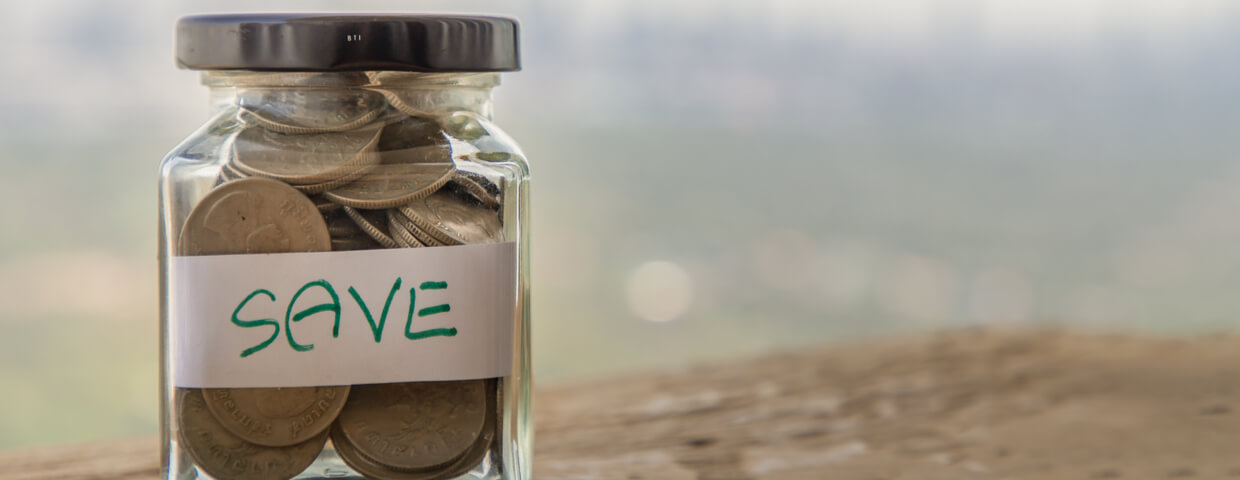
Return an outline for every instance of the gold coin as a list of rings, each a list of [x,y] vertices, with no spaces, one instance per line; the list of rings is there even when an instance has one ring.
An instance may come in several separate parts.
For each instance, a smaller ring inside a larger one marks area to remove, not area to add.
[[[380,209],[396,207],[432,194],[450,181],[455,167],[450,162],[441,164],[411,164],[377,165],[355,180],[324,192],[323,196],[336,203],[360,209]]]
[[[488,453],[492,452],[495,445],[495,440],[498,436],[499,416],[497,379],[490,379],[486,381],[487,401],[487,418],[478,440],[464,453],[450,464],[442,469],[435,479],[448,479],[460,477],[479,465]]]
[[[362,213],[357,210],[350,207],[343,207],[344,212],[353,220],[360,229],[385,248],[397,248],[397,244],[388,234],[384,233],[385,229],[379,226],[380,222],[386,227],[386,218],[380,211],[378,216],[371,214],[373,218],[367,218],[367,215]]]
[[[426,198],[414,201],[399,207],[399,211],[419,228],[447,245],[486,243],[498,241],[503,233],[498,215],[492,210],[479,206],[471,205],[446,191],[440,191]]]
[[[395,208],[386,210],[388,218],[389,229],[390,235],[397,244],[404,248],[416,248],[437,245],[429,245],[425,243],[419,238],[413,235],[406,225],[397,217],[401,216]]]
[[[396,92],[389,90],[377,90],[393,108],[402,113],[414,117],[430,117],[434,116],[434,112],[413,107],[410,103],[401,98]]]
[[[225,163],[221,168],[220,177],[224,182],[248,177],[248,175],[238,170],[229,163]]]
[[[332,239],[332,251],[369,250],[385,248],[369,237],[363,236],[358,237],[339,239]]]
[[[459,170],[454,176],[449,185],[453,186],[462,193],[475,200],[482,205],[488,208],[494,209],[500,207],[500,202],[496,193],[492,193],[491,189],[484,185],[495,186],[480,175],[470,174]]]
[[[378,163],[379,157],[374,150],[379,140],[380,126],[376,124],[351,131],[313,135],[293,135],[277,133],[261,128],[248,128],[241,131],[233,144],[233,166],[249,175],[270,178],[297,185],[308,185],[328,182],[353,175],[371,165]]]
[[[374,92],[362,89],[345,89],[321,90],[309,95],[299,89],[247,89],[240,92],[238,100],[242,107],[239,117],[245,122],[279,133],[304,135],[347,131],[355,129],[372,122],[387,110],[384,98]]]
[[[495,394],[487,391],[485,380],[393,383],[355,386],[338,420],[340,431],[362,455],[392,469],[411,470],[431,468],[448,463],[466,452],[481,436],[488,412],[487,396]]]
[[[388,209],[389,223],[402,230],[409,236],[414,238],[418,245],[431,247],[444,246],[445,244],[421,229],[398,209]]]
[[[432,469],[420,471],[399,471],[390,468],[361,454],[357,449],[343,434],[338,425],[331,429],[331,439],[335,452],[349,467],[368,478],[379,480],[431,480],[437,476],[436,470]]]
[[[327,430],[345,404],[350,387],[346,386],[322,387],[268,388],[229,388],[205,389],[203,393],[208,408],[226,429],[249,442],[265,446],[287,446],[301,443]]]
[[[335,202],[355,208],[366,209],[382,209],[397,206],[431,194],[449,181],[455,171],[451,147],[435,122],[427,119],[408,117],[384,126],[377,146],[380,162],[354,181],[329,190],[324,196]]]
[[[333,239],[342,239],[355,238],[364,236],[364,232],[346,216],[343,218],[331,218],[327,220],[329,233]]]
[[[325,214],[339,210],[342,206],[331,201],[321,197],[321,195],[313,195],[311,198],[314,203],[317,210],[321,213]]]
[[[388,152],[402,151],[424,146],[446,146],[450,143],[437,122],[429,117],[410,116],[402,118],[395,118],[386,123],[378,147],[379,151]]]
[[[294,124],[297,120],[286,118],[258,109],[242,108],[242,118],[247,121],[251,121],[265,129],[284,134],[295,134],[299,135],[340,132],[356,129],[372,122],[383,113],[383,108],[377,108],[364,113],[353,119],[342,120],[338,123],[319,127],[305,126]]]
[[[351,183],[366,174],[374,166],[366,165],[361,165],[355,171],[347,173],[338,178],[324,182],[305,185],[292,185],[298,190],[308,195],[316,195],[335,188]]]
[[[344,435],[338,424],[332,429],[331,438],[333,446],[338,454],[350,467],[368,477],[383,480],[435,480],[457,478],[471,471],[480,464],[487,454],[493,451],[498,433],[499,404],[495,378],[486,381],[486,391],[496,393],[487,397],[487,417],[480,436],[463,454],[448,463],[433,468],[411,470],[394,468],[366,456]]]
[[[284,183],[264,178],[244,178],[219,185],[210,191],[188,215],[179,238],[178,252],[182,255],[201,255],[251,253],[299,252],[326,251],[331,247],[326,225],[315,206],[306,196]]]
[[[284,183],[264,178],[245,178],[220,185],[208,193],[189,214],[180,236],[179,251],[185,255],[327,251],[331,248],[329,232],[326,224],[311,200]],[[248,442],[269,446],[284,446],[296,444],[325,431],[343,405],[349,386],[281,389],[211,389],[206,400],[224,427]]]
[[[287,480],[301,473],[315,460],[328,438],[328,432],[323,432],[301,443],[285,447],[269,447],[247,442],[224,427],[209,410],[201,389],[176,389],[178,435],[198,468],[215,478],[242,480]]]

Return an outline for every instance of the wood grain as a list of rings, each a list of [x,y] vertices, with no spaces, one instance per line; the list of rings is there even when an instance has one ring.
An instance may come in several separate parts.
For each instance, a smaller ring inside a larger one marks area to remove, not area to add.
[[[1240,479],[1240,338],[1221,336],[1177,340],[1063,333],[967,330],[833,346],[672,371],[553,386],[537,391],[535,477],[548,479],[947,479]],[[69,479],[154,479],[157,475],[157,441],[143,438],[100,443],[0,453],[0,478],[28,480]]]

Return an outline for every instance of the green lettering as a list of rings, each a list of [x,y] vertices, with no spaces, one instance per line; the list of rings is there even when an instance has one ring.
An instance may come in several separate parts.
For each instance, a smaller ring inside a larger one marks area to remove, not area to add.
[[[393,298],[401,286],[401,278],[398,277],[395,281],[384,304],[378,323],[375,322],[368,308],[357,292],[354,287],[350,286],[348,291],[358,304],[365,316],[369,324],[376,343],[380,342],[386,319]]]
[[[437,328],[433,329],[430,329],[417,332],[405,332],[408,339],[415,340],[436,336],[448,336],[446,337],[456,336],[458,332],[456,328]]]
[[[414,317],[416,292],[412,287],[409,291],[410,298],[410,302],[407,320],[404,333],[407,338],[411,340],[415,340],[437,336],[455,336],[458,332],[456,328],[437,328],[419,331],[415,332],[411,331],[412,323]],[[416,310],[419,317],[450,311],[450,306],[447,304],[441,304]],[[423,290],[438,290],[447,288],[447,282],[423,282],[419,288]]]
[[[421,317],[433,314],[441,313],[450,311],[450,305],[446,304],[441,304],[421,309],[418,312],[418,316]],[[422,283],[419,288],[422,290],[442,290],[447,288],[447,282],[442,281],[438,282],[428,281]]]
[[[421,317],[427,316],[433,314],[441,313],[450,311],[450,305],[446,304],[441,304],[418,310],[418,316]]]
[[[269,325],[275,328],[268,339],[254,346],[242,351],[240,357],[244,358],[265,348],[275,341],[279,334],[280,328],[279,324],[274,318],[268,318],[253,320],[242,320],[237,317],[244,306],[254,297],[259,294],[264,294],[273,302],[277,299],[272,292],[264,289],[258,289],[249,294],[237,307],[234,311],[231,318],[231,322],[236,325],[243,328],[250,328]]]
[[[334,312],[333,337],[338,337],[340,324],[341,308],[338,296],[332,286],[325,280],[321,279],[309,282],[302,286],[291,299],[285,317],[285,332],[288,343],[296,351],[308,351],[314,348],[314,344],[304,345],[297,343],[293,337],[290,321],[294,322],[299,321],[311,315],[327,311]],[[310,287],[319,287],[323,289],[330,295],[332,302],[313,306],[293,315],[292,311],[297,300]]]

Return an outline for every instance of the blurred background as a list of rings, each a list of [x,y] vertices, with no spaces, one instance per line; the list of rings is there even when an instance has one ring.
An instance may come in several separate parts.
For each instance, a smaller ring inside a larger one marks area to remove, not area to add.
[[[162,155],[206,118],[206,93],[194,72],[176,70],[172,56],[173,22],[184,14],[229,11],[488,12],[521,19],[525,71],[505,75],[497,91],[497,121],[522,143],[534,167],[534,292],[536,378],[543,384],[780,349],[967,325],[1029,325],[1179,335],[1230,330],[1240,311],[1240,136],[1233,133],[1240,121],[1240,3],[1208,0],[913,0],[857,2],[844,0],[602,0],[440,1],[42,0],[6,3],[0,16],[0,351],[0,448],[91,440],[156,431],[156,166]]]

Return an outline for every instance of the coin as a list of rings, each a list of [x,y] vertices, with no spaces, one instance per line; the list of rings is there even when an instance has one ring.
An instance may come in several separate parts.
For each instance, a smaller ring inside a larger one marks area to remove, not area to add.
[[[355,238],[365,236],[364,232],[345,214],[338,212],[334,212],[325,216],[326,221],[329,233],[333,239],[348,238]]]
[[[362,86],[372,80],[366,72],[340,72],[320,73],[298,72],[266,72],[242,71],[217,71],[208,79],[203,79],[211,86],[218,86],[224,84],[245,87],[270,87],[274,86],[289,87],[299,87],[334,88],[346,85]],[[256,92],[263,95],[248,95],[247,103],[254,99],[266,98],[269,102],[279,97],[271,95],[280,91],[268,88],[266,92]]]
[[[500,238],[502,227],[495,212],[482,207],[471,205],[455,197],[450,192],[440,191],[426,198],[411,202],[399,208],[400,212],[410,219],[415,225],[444,243],[450,245],[494,242]]]
[[[259,178],[244,178],[219,185],[210,191],[194,208],[187,217],[179,239],[178,252],[182,255],[203,255],[222,254],[324,251],[330,249],[330,240],[325,222],[309,199],[288,185],[274,180]]]
[[[177,414],[180,440],[184,442],[197,467],[213,477],[241,480],[286,480],[292,478],[307,468],[315,459],[324,446],[329,434],[325,431],[299,444],[286,447],[268,447],[246,442],[223,426],[209,410],[201,389],[177,389]]]
[[[415,470],[406,470],[396,469],[368,457],[361,452],[357,448],[343,433],[338,423],[332,428],[331,439],[335,451],[346,464],[367,477],[382,480],[433,480],[457,478],[475,468],[494,447],[494,440],[497,435],[498,415],[496,396],[488,395],[487,417],[479,437],[464,453],[448,463],[434,468]],[[494,380],[488,380],[487,392],[494,391]]]
[[[265,129],[280,133],[296,135],[338,132],[352,130],[372,122],[382,114],[383,110],[379,108],[364,113],[352,120],[344,120],[340,123],[318,127],[313,127],[297,125],[295,120],[275,116],[270,113],[255,109],[242,108],[243,119],[253,122]]]
[[[261,128],[246,128],[239,133],[233,145],[233,164],[240,170],[250,175],[271,178],[292,184],[307,185],[331,181],[354,174],[380,160],[374,149],[377,144],[381,130],[377,124],[350,131],[312,135],[293,135],[277,133]]]
[[[442,479],[457,478],[475,468],[492,449],[494,445],[498,427],[499,407],[497,383],[496,379],[485,380],[486,384],[485,389],[488,393],[487,398],[487,417],[478,439],[459,457],[450,464],[443,468],[435,478]]]
[[[220,177],[225,181],[235,180],[248,177],[248,175],[238,170],[229,163],[225,163],[221,168]]]
[[[350,207],[343,207],[344,211],[356,224],[360,229],[385,248],[395,248],[398,246],[389,235],[384,233],[385,229],[375,224],[381,222],[384,227],[387,223],[385,216],[378,216],[374,218],[366,218],[366,215]]]
[[[475,200],[482,205],[488,208],[497,208],[501,205],[498,199],[483,183],[487,180],[479,180],[473,174],[468,175],[464,172],[458,171],[454,176],[449,185],[455,187],[454,189]]]
[[[448,244],[440,240],[435,236],[428,233],[421,228],[412,220],[399,208],[389,209],[389,216],[395,224],[402,228],[416,238],[423,244],[430,247],[443,246]]]
[[[334,211],[339,210],[342,206],[324,198],[320,195],[314,195],[310,197],[318,211],[325,214]]]
[[[421,229],[416,225],[405,215],[398,209],[388,209],[389,225],[395,225],[396,228],[414,238],[419,245],[431,247],[444,246],[445,244]]]
[[[355,386],[338,419],[341,433],[366,457],[394,469],[421,469],[433,467],[449,462],[462,454],[480,437],[487,415],[486,382],[482,380],[398,383]]]
[[[434,121],[424,118],[404,117],[384,125],[377,147],[380,160],[377,165],[355,181],[329,190],[327,197],[338,203],[356,208],[367,209],[380,209],[393,207],[431,194],[450,180],[455,168],[449,143]]]
[[[457,177],[463,177],[466,179],[471,180],[476,184],[483,188],[490,196],[498,198],[500,195],[501,191],[498,185],[488,177],[482,174],[464,170],[458,170]]]
[[[382,164],[376,165],[356,180],[323,193],[324,197],[336,203],[360,209],[381,209],[399,206],[432,194],[452,179],[454,167],[449,159],[446,163],[430,163]],[[443,149],[443,147],[418,147],[422,149]],[[390,156],[389,151],[380,156]]]
[[[385,124],[378,147],[380,151],[388,152],[409,149],[423,146],[438,145],[443,146],[449,143],[437,122],[430,118],[415,116],[410,116],[389,121]]]
[[[329,386],[324,387],[268,388],[229,388],[205,389],[203,393],[207,406],[225,428],[249,442],[260,445],[277,447],[297,444],[310,439],[327,430],[345,404],[350,386]]]
[[[248,89],[239,94],[238,102],[242,107],[240,116],[242,120],[273,131],[290,134],[315,134],[348,131],[372,122],[387,110],[383,97],[367,90],[357,89],[315,90],[312,94],[299,89]]]
[[[384,247],[371,238],[363,235],[357,237],[334,239],[332,241],[332,251],[338,251],[363,250],[379,249]]]
[[[389,209],[385,211],[387,212],[390,235],[397,244],[405,248],[414,248],[430,246],[440,246],[426,243],[412,233],[402,215],[395,209]]]
[[[314,195],[322,193],[328,190],[340,187],[356,180],[368,172],[372,168],[369,166],[363,166],[338,178],[328,181],[319,183],[304,185],[291,185],[296,189],[308,195]]]
[[[284,183],[264,178],[246,178],[225,183],[210,191],[188,215],[180,237],[179,251],[182,255],[324,251],[332,248],[326,223],[309,198]],[[343,405],[349,386],[302,389],[212,389],[208,398],[211,409],[226,428],[247,441],[266,446],[287,446],[303,441],[324,431]],[[319,405],[323,399],[334,400],[336,404]]]
[[[404,232],[398,231],[400,227],[390,227],[389,231],[389,235],[393,240],[397,244],[398,248],[415,248],[422,247],[425,245],[410,243],[408,238],[404,237],[409,235],[408,232]]]
[[[331,440],[335,451],[338,455],[349,467],[368,478],[379,480],[430,480],[438,476],[438,469],[429,469],[417,471],[402,471],[393,469],[367,457],[359,452],[356,446],[351,443],[342,432],[338,424],[331,429]]]
[[[397,93],[391,90],[377,90],[392,107],[404,114],[416,117],[429,117],[434,116],[434,112],[427,110],[416,108],[406,101]]]

